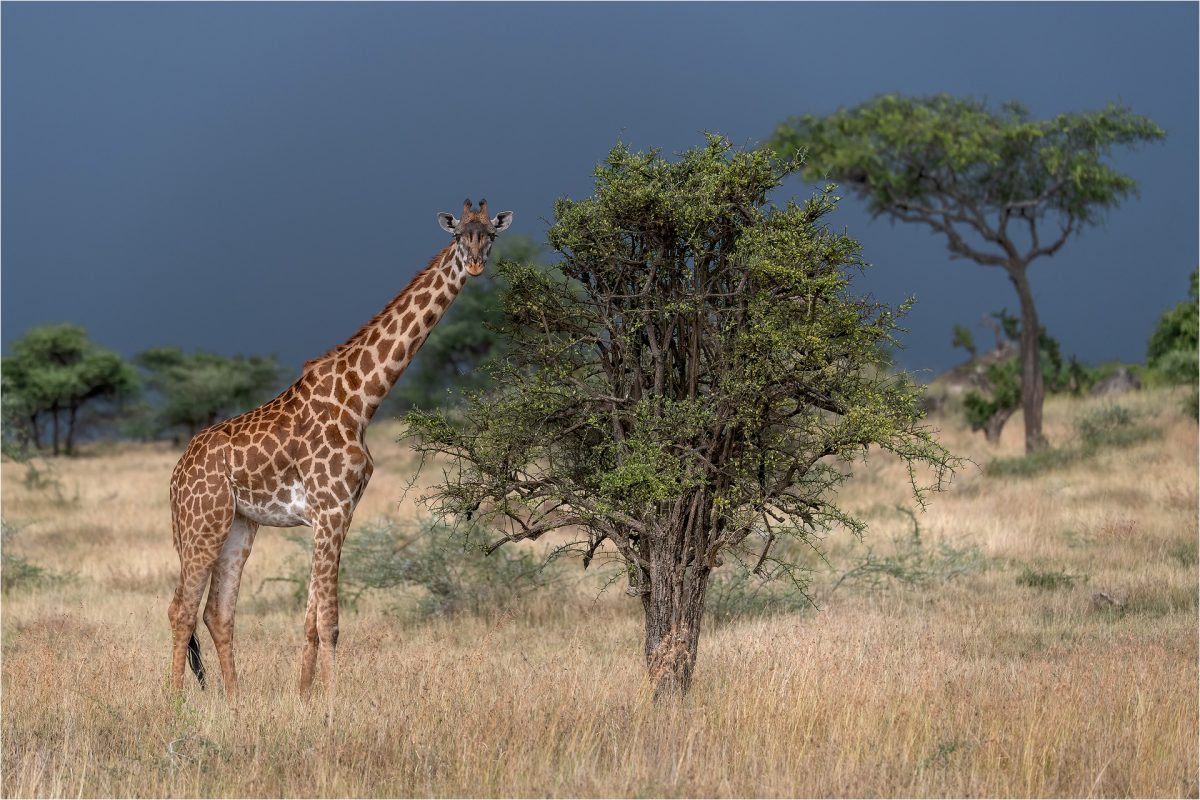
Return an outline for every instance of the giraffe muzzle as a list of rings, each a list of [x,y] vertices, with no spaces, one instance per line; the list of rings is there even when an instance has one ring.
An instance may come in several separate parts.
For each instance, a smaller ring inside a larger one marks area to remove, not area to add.
[[[482,261],[469,261],[466,266],[467,272],[473,276],[479,276],[484,270],[486,264]]]

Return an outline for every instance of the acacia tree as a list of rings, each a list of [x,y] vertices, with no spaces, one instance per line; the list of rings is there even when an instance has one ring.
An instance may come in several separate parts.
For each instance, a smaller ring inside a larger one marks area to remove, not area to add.
[[[40,450],[42,446],[43,426],[49,422],[53,453],[73,454],[81,411],[86,407],[107,401],[121,401],[137,393],[138,383],[135,370],[117,354],[98,346],[89,340],[86,331],[78,325],[65,323],[31,328],[24,337],[12,343],[12,355],[2,360],[8,421],[22,420],[25,429],[19,433]]]
[[[866,201],[872,214],[923,225],[945,238],[952,256],[1003,269],[1018,294],[1021,312],[1021,398],[1028,453],[1041,446],[1044,391],[1038,352],[1039,323],[1027,270],[1033,261],[1057,253],[1073,234],[1100,221],[1103,212],[1136,190],[1136,182],[1105,163],[1113,147],[1163,139],[1165,132],[1152,121],[1113,104],[1097,112],[1061,114],[1046,120],[1033,120],[1022,105],[1010,102],[994,112],[981,101],[944,95],[921,98],[887,95],[824,117],[808,115],[787,120],[776,129],[770,145],[783,154],[805,153],[808,179],[840,181]]]
[[[910,463],[931,465],[931,483],[913,477],[917,498],[946,479],[953,460],[921,423],[920,390],[906,377],[877,368],[895,329],[894,310],[850,293],[850,276],[861,264],[859,243],[821,224],[835,204],[829,192],[777,209],[766,198],[800,162],[777,162],[765,151],[740,151],[714,135],[673,162],[618,145],[595,171],[595,195],[582,201],[558,200],[548,240],[561,259],[554,271],[503,261],[505,324],[510,356],[495,372],[496,392],[476,396],[459,412],[410,412],[407,419],[419,452],[450,457],[444,481],[424,499],[444,515],[481,517],[503,533],[492,548],[565,528],[585,567],[599,551],[624,562],[630,594],[640,599],[645,615],[645,659],[657,696],[686,692],[692,678],[708,581],[724,552],[754,564],[760,575],[773,565],[788,568],[769,548],[782,537],[806,538],[832,525],[863,526],[836,506],[835,489],[849,476],[848,466],[875,444]]]
[[[155,411],[152,426],[157,431],[182,428],[189,437],[225,417],[248,409],[269,398],[272,391],[278,389],[280,365],[274,356],[241,356],[228,357],[201,351],[187,355],[177,347],[161,347],[143,351],[133,359],[147,374],[146,385],[159,395],[160,403]]]

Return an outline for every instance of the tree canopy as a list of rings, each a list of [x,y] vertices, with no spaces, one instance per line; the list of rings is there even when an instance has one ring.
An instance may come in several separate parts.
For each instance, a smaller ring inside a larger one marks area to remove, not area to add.
[[[82,326],[64,323],[34,327],[12,345],[12,355],[3,359],[3,377],[7,419],[11,422],[22,420],[24,424],[18,434],[40,449],[45,425],[49,421],[51,442],[54,454],[74,452],[81,410],[98,402],[123,400],[136,393],[138,386],[136,371],[118,355],[91,342]]]
[[[1147,363],[1174,383],[1193,383],[1197,382],[1198,347],[1200,343],[1200,309],[1198,305],[1198,272],[1194,270],[1190,277],[1189,298],[1164,312],[1157,323],[1148,343],[1147,352]]]
[[[1020,298],[1022,318],[1022,397],[1028,450],[1041,446],[1041,409],[1044,392],[1038,365],[1037,332],[1040,328],[1026,271],[1031,262],[1058,252],[1073,234],[1101,220],[1105,212],[1136,191],[1136,180],[1117,171],[1109,162],[1113,148],[1160,140],[1166,133],[1152,121],[1116,104],[1093,112],[1059,114],[1046,120],[1035,120],[1023,105],[1010,101],[995,111],[980,100],[943,95],[917,98],[889,94],[827,116],[803,115],[780,124],[770,142],[782,154],[805,153],[805,177],[840,181],[865,202],[872,213],[923,225],[945,238],[952,256],[1005,269]]]
[[[159,394],[160,404],[153,410],[151,427],[154,433],[182,428],[189,436],[227,416],[249,409],[270,397],[271,392],[279,387],[280,367],[274,356],[241,356],[227,357],[205,352],[186,354],[176,347],[163,347],[146,350],[135,357],[135,362],[147,372],[146,385]]]
[[[737,148],[711,135],[704,144],[667,161],[658,151],[635,152],[619,144],[596,169],[593,197],[558,201],[548,241],[560,259],[556,273],[512,261],[500,262],[509,357],[493,369],[494,393],[474,395],[460,413],[413,411],[406,417],[419,451],[451,458],[445,481],[425,499],[444,515],[481,518],[503,532],[494,547],[564,528],[579,536],[562,550],[580,553],[585,566],[601,551],[624,562],[631,594],[641,600],[646,617],[646,666],[660,693],[687,691],[695,661],[705,590],[723,552],[766,568],[788,568],[769,552],[778,537],[808,537],[833,525],[862,526],[836,504],[836,489],[872,446],[933,469],[928,485],[911,472],[918,495],[943,481],[954,461],[921,423],[920,390],[908,377],[879,369],[881,345],[895,341],[897,310],[852,293],[851,278],[863,265],[858,242],[823,222],[836,203],[829,189],[802,203],[769,204],[768,196],[801,162]]]

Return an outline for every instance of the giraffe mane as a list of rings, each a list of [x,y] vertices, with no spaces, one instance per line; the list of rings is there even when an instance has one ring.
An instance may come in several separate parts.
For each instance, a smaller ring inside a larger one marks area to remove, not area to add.
[[[428,273],[439,268],[444,264],[448,251],[453,250],[454,244],[452,243],[433,256],[428,265],[418,273],[413,278],[388,304],[362,326],[346,341],[335,346],[322,355],[305,362],[302,369],[302,375],[310,372],[317,366],[346,352],[359,344],[368,337],[372,329],[393,310],[396,306],[412,289],[417,282]]]

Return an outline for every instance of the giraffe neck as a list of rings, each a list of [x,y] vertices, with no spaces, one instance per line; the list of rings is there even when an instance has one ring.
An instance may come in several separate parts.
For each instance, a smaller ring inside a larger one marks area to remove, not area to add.
[[[453,242],[435,256],[427,267],[412,280],[395,298],[348,340],[321,358],[307,364],[304,371],[316,373],[319,379],[330,366],[333,400],[363,427],[371,420],[387,393],[407,367],[416,353],[464,285],[468,275]]]

